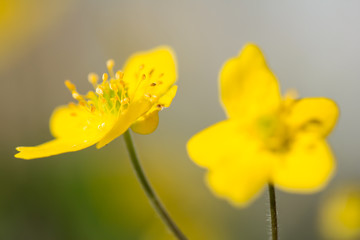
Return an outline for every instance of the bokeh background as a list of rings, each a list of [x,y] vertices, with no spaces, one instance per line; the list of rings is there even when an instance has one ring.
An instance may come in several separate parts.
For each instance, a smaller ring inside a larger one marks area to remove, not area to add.
[[[179,74],[177,95],[171,107],[161,112],[160,124],[155,133],[146,136],[134,135],[137,147],[147,174],[171,214],[190,239],[267,239],[269,235],[267,195],[266,191],[246,209],[237,209],[224,200],[214,197],[203,182],[205,171],[191,162],[186,153],[185,144],[192,134],[226,117],[218,101],[218,73],[225,60],[236,55],[246,42],[255,42],[263,49],[269,64],[278,78],[283,89],[296,88],[301,96],[326,96],[335,100],[341,108],[341,118],[329,140],[337,157],[337,171],[327,188],[314,195],[298,195],[277,191],[281,239],[323,239],[318,227],[318,210],[324,198],[337,186],[360,181],[359,142],[360,62],[360,1],[353,0],[343,1],[225,1],[203,0],[182,1],[166,0],[147,1],[133,0],[124,1],[108,0],[0,0],[0,77],[1,83],[0,106],[1,111],[0,126],[0,239],[12,240],[87,239],[173,239],[152,209],[140,187],[130,166],[121,137],[99,151],[93,147],[79,152],[30,161],[14,159],[15,147],[21,145],[35,145],[51,139],[48,127],[48,121],[53,109],[72,100],[64,84],[64,79],[71,79],[83,94],[92,87],[87,81],[88,72],[104,73],[106,59],[113,58],[119,69],[130,54],[165,44],[173,47],[177,54]]]

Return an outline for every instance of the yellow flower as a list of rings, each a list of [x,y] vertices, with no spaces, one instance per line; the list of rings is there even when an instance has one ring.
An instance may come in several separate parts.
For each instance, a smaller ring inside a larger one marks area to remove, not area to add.
[[[266,64],[264,57],[258,47],[253,44],[249,44],[244,47],[240,55],[227,61],[220,74],[221,100],[228,117],[228,119],[215,124],[197,134],[190,139],[187,145],[188,154],[193,161],[199,165],[208,169],[207,180],[208,184],[215,194],[226,199],[239,206],[245,205],[252,199],[259,194],[267,183],[271,183],[284,190],[295,192],[311,192],[317,190],[326,184],[334,169],[334,161],[333,156],[325,140],[326,136],[331,132],[338,118],[338,107],[332,100],[320,97],[295,99],[295,93],[291,92],[281,97],[277,80]]]
[[[360,188],[357,186],[346,186],[336,191],[332,194],[322,203],[320,211],[320,228],[323,234],[326,239],[339,240],[354,240],[360,238]]]
[[[81,95],[76,91],[76,87],[69,81],[64,82],[72,93],[73,98],[77,100],[79,104],[71,103],[66,106],[59,107],[54,111],[50,120],[50,130],[55,139],[34,147],[18,147],[17,158],[30,159],[39,158],[83,149],[95,144],[97,148],[101,148],[122,134],[130,127],[136,132],[142,134],[149,134],[156,129],[159,121],[158,112],[165,107],[169,107],[177,91],[175,83],[177,77],[175,60],[171,49],[167,47],[161,47],[151,51],[136,53],[128,59],[122,71],[113,72],[114,60],[108,60],[107,66],[110,77],[105,73],[102,78],[102,82],[98,84],[98,76],[94,73],[89,74],[89,81],[94,86],[95,92],[91,91],[85,95]]]

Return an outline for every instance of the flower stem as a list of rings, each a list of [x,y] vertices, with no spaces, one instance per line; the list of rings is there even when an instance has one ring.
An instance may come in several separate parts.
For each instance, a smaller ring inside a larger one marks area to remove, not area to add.
[[[278,240],[278,231],[277,214],[276,203],[275,190],[273,185],[272,184],[268,184],[269,194],[270,206],[271,224],[272,240]]]
[[[163,221],[172,232],[176,236],[178,240],[187,240],[186,236],[184,235],[171,218],[161,203],[155,192],[151,186],[142,168],[138,158],[130,132],[128,129],[123,135],[132,165],[137,177],[147,196],[158,214],[159,214]]]

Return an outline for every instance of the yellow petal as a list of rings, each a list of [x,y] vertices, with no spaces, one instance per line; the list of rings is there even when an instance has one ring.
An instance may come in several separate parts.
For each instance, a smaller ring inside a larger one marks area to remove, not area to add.
[[[138,119],[131,127],[132,130],[137,133],[142,134],[149,134],[155,131],[157,127],[159,122],[159,118],[158,113],[161,109],[163,107],[169,107],[172,101],[176,94],[177,89],[177,85],[174,85],[164,94],[154,106],[150,109],[148,113]]]
[[[281,157],[277,154],[276,158],[274,158],[274,168],[272,177],[273,181],[278,187],[291,192],[313,192],[323,187],[328,181],[332,175],[335,167],[335,164],[332,152],[325,141],[316,134],[309,133],[300,134],[294,141],[290,150]]]
[[[303,131],[312,131],[319,132],[323,136],[327,136],[331,131],[334,127],[337,121],[339,114],[339,110],[336,104],[333,100],[326,98],[304,98],[294,102],[293,106],[291,108],[291,112],[287,120],[288,125],[294,129],[299,129]]]
[[[208,180],[209,187],[219,196],[226,198],[236,205],[245,205],[258,194],[265,184],[269,179],[270,167],[269,159],[263,154],[260,143],[243,129],[235,122],[230,120],[226,120],[218,123],[202,131],[191,138],[187,145],[188,154],[194,162],[209,169]]]
[[[124,133],[136,120],[142,116],[151,109],[152,106],[150,102],[146,100],[142,100],[144,101],[137,101],[130,104],[128,108],[124,111],[123,112],[119,112],[119,114],[116,121],[113,126],[106,134],[98,143],[96,146],[98,149],[104,146],[110,142]]]
[[[139,52],[131,56],[126,63],[124,67],[124,80],[128,86],[128,89],[130,100],[136,98],[136,94],[143,95],[146,90],[149,84],[154,83],[158,85],[152,89],[158,97],[162,95],[175,83],[177,77],[175,57],[174,53],[170,47],[163,46],[149,51],[143,52]],[[147,81],[148,85],[138,83],[145,80]]]
[[[158,114],[159,110],[155,110],[157,111],[152,111],[152,112],[147,114],[136,121],[131,127],[132,130],[137,133],[142,134],[149,134],[155,131],[157,127],[159,122],[159,118]]]
[[[236,118],[242,120],[240,121],[252,120],[258,116],[266,114],[278,108],[281,99],[277,80],[266,64],[264,57],[259,48],[253,44],[247,44],[240,53],[240,55],[227,61],[224,65],[220,73],[221,99],[225,110],[230,118]]]
[[[236,126],[234,122],[229,120],[226,120],[215,124],[196,134],[188,141],[187,146],[187,150],[190,158],[196,163],[201,166],[206,167],[215,167],[218,163],[228,151],[230,151],[239,147],[237,140],[238,139],[234,130]]]
[[[177,85],[173,85],[165,94],[161,96],[158,102],[158,104],[162,105],[164,107],[168,107],[170,106],[172,101],[176,94],[178,86]]]
[[[95,144],[100,138],[93,138],[89,140],[77,138],[72,139],[68,138],[66,139],[56,139],[37,146],[31,147],[19,147],[15,148],[20,152],[15,155],[16,158],[26,159],[27,160],[46,157],[56,155],[63,153],[76,151],[81,150]]]
[[[113,122],[114,118],[113,120],[110,116],[107,118],[96,115],[86,110],[82,107],[78,105],[71,105],[67,106],[61,106],[55,109],[50,119],[50,130],[53,136],[57,138],[73,138],[71,137],[81,138],[79,137],[86,138],[88,135],[91,139],[91,136],[101,134],[101,132],[107,131],[111,126],[110,126]]]
[[[215,169],[211,169],[207,175],[207,181],[208,185],[215,195],[219,197],[226,198],[228,201],[236,206],[245,207],[261,193],[264,187],[267,183],[269,179],[269,171],[264,166],[260,166],[262,161],[260,160],[257,164],[252,164],[249,162],[242,161],[242,164],[234,165],[230,164],[228,165],[220,166]],[[250,160],[255,162],[259,159],[251,158]]]
[[[109,115],[109,118],[102,118],[87,111],[84,108],[77,105],[72,105],[68,106],[62,106],[55,109],[50,120],[50,128],[51,132],[56,139],[34,147],[19,147],[16,149],[20,152],[14,156],[18,158],[29,159],[40,158],[59,154],[61,153],[77,151],[88,147],[95,144],[97,142],[105,135],[113,123],[113,119]]]

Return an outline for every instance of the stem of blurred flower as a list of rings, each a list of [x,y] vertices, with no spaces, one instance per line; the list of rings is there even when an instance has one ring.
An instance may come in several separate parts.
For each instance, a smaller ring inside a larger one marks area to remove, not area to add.
[[[153,206],[164,222],[173,233],[179,240],[187,240],[186,236],[180,230],[167,212],[163,205],[161,203],[155,192],[151,186],[141,166],[139,159],[137,155],[131,135],[130,130],[127,130],[123,135],[132,165],[138,179],[146,194]]]
[[[272,184],[268,184],[269,194],[270,206],[271,224],[272,240],[278,240],[278,229],[277,216],[276,203],[275,190],[273,185]]]

